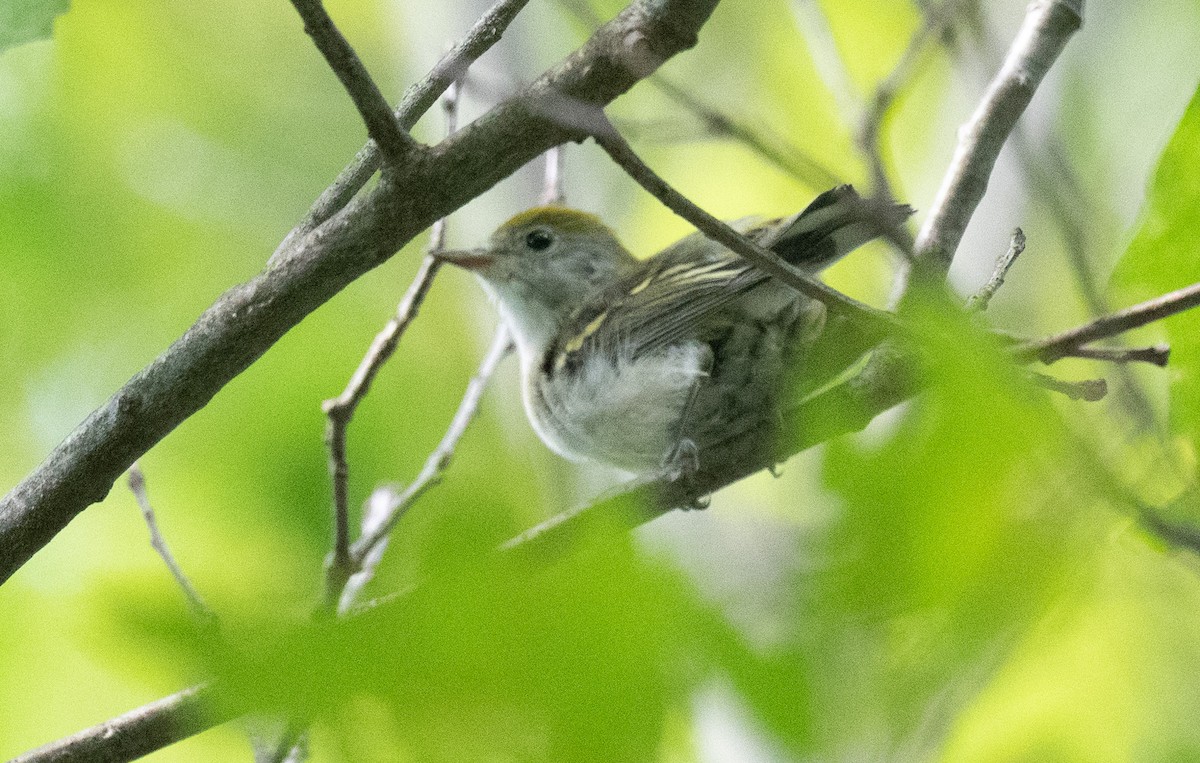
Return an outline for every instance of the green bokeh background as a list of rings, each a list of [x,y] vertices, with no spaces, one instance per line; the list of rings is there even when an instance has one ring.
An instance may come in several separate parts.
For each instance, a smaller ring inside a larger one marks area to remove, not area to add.
[[[425,241],[418,240],[314,314],[141,461],[162,526],[183,568],[237,638],[237,650],[209,650],[188,637],[185,603],[149,545],[135,502],[121,482],[0,589],[0,757],[8,757],[158,698],[214,672],[262,699],[316,713],[312,760],[705,760],[1183,761],[1200,759],[1200,567],[1138,529],[1136,506],[1169,504],[1172,519],[1200,522],[1192,487],[1200,412],[1196,315],[1180,316],[1136,336],[1173,343],[1170,369],[1129,369],[1138,394],[1113,369],[1075,361],[1053,367],[1065,379],[1107,374],[1116,391],[1095,406],[1049,398],[1023,381],[943,295],[926,295],[913,316],[935,350],[930,393],[859,434],[790,460],[777,481],[763,474],[719,494],[708,511],[671,515],[625,539],[604,533],[568,557],[477,569],[461,560],[610,485],[613,475],[561,462],[539,443],[522,416],[512,360],[503,367],[446,478],[404,519],[372,592],[385,593],[443,575],[417,602],[339,635],[299,628],[317,592],[330,529],[321,400],[337,393],[412,277]],[[365,137],[354,111],[285,2],[74,0],[48,38],[0,52],[0,432],[0,483],[13,486],[93,408],[172,341],[225,289],[251,276]],[[1085,25],[1034,102],[1015,148],[1006,149],[951,276],[961,294],[981,284],[1017,224],[1031,244],[987,315],[995,325],[1033,335],[1065,327],[1089,317],[1072,256],[1082,257],[1103,299],[1118,307],[1200,280],[1200,104],[1200,2],[1164,0],[1149,6],[1089,0]],[[849,115],[795,22],[797,1],[724,0],[694,50],[667,64],[664,74],[706,101],[815,157],[848,182],[867,183]],[[443,433],[496,322],[470,278],[447,271],[349,430],[354,506],[378,484],[410,480]],[[610,110],[649,162],[693,199],[724,218],[792,213],[819,191],[772,167],[742,145],[717,140],[651,84],[642,84]],[[930,50],[887,121],[885,152],[900,198],[928,208],[963,122],[1024,13],[1023,1],[983,2],[987,33]],[[486,6],[481,1],[335,0],[328,7],[388,95],[417,79]],[[589,26],[558,3],[532,0],[501,44],[475,67],[461,107],[467,121],[580,44]],[[633,251],[651,253],[689,230],[586,146],[567,148],[567,201],[607,218]],[[853,89],[868,95],[899,58],[921,19],[910,1],[821,3]],[[540,169],[530,166],[451,218],[450,244],[470,246],[537,197]],[[893,264],[885,246],[871,246],[833,269],[829,282],[876,305],[887,302]],[[151,756],[154,761],[250,760],[244,726],[232,723]],[[0,24],[37,31],[18,2]],[[441,122],[431,113],[416,132],[434,142]],[[623,6],[609,0],[591,5],[604,18]]]

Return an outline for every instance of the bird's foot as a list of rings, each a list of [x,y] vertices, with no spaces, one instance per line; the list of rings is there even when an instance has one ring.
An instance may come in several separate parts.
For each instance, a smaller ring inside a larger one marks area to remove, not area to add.
[[[688,438],[680,438],[664,457],[662,462],[664,477],[672,482],[679,482],[686,493],[694,493],[695,476],[699,470],[699,449],[695,442]],[[708,508],[711,502],[711,495],[703,495],[694,499],[687,505],[680,507],[685,510],[700,510]]]
[[[662,461],[662,466],[665,477],[672,482],[682,479],[690,479],[699,469],[699,449],[695,442],[688,438],[681,438],[665,454]]]

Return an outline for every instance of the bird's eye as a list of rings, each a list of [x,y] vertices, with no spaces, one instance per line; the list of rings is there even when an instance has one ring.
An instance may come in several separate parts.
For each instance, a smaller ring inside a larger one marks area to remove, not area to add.
[[[554,240],[553,235],[548,231],[544,229],[535,229],[527,234],[525,241],[526,245],[531,249],[537,251],[541,251],[545,250],[551,246]]]

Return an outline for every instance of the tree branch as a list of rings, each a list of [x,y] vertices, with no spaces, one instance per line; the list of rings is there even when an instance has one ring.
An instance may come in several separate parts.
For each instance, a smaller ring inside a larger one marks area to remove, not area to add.
[[[1068,357],[1097,360],[1121,364],[1140,362],[1147,363],[1161,367],[1165,367],[1169,364],[1170,348],[1167,344],[1161,343],[1150,346],[1133,348],[1117,347],[1113,348],[1085,346],[1073,348],[1061,357]]]
[[[962,129],[956,152],[929,214],[917,237],[916,246],[917,257],[934,272],[943,274],[949,270],[956,250],[969,221],[985,192],[992,169],[1007,138],[1041,82],[1073,33],[1082,23],[1083,0],[1034,0],[1000,70],[970,120]]]
[[[564,179],[563,166],[564,162],[562,146],[557,146],[547,151],[543,158],[544,162],[543,181],[543,190],[538,202],[543,205],[561,205],[565,203]]]
[[[1063,395],[1074,401],[1096,402],[1103,399],[1109,393],[1106,379],[1090,379],[1078,381],[1068,381],[1044,374],[1033,372],[1028,376],[1034,383],[1046,389]]]
[[[511,339],[506,329],[502,326],[497,332],[476,374],[471,380],[450,425],[442,439],[426,461],[420,473],[390,505],[383,519],[369,532],[364,533],[354,545],[351,551],[351,559],[360,569],[370,553],[394,528],[396,524],[412,504],[430,488],[436,485],[452,459],[459,441],[474,418],[483,392],[499,364],[512,348]]]
[[[135,461],[129,468],[127,478],[129,486],[140,508],[150,535],[151,546],[159,555],[180,588],[194,614],[205,621],[215,621],[216,616],[193,586],[171,552],[159,528],[154,510],[150,502],[144,476],[139,464]]]
[[[856,301],[806,274],[786,261],[766,246],[755,243],[683,196],[645,164],[613,126],[604,119],[603,125],[606,129],[596,132],[592,137],[628,175],[671,210],[686,220],[711,239],[724,245],[760,269],[801,293],[823,303],[832,310],[843,314],[855,316],[887,333],[899,326],[891,314]]]
[[[370,136],[388,160],[397,162],[417,146],[415,141],[401,129],[387,101],[350,44],[337,28],[320,0],[290,0],[304,22],[305,31],[311,38],[351,98],[366,126]]]
[[[464,37],[441,58],[423,80],[407,90],[395,112],[395,117],[401,129],[410,130],[451,84],[460,79],[475,61],[500,40],[508,26],[529,0],[499,0],[477,20]],[[304,218],[283,241],[277,250],[276,256],[345,207],[379,168],[380,153],[377,145],[371,141],[358,151],[353,160],[318,198]]]
[[[349,423],[361,402],[366,396],[375,377],[394,352],[408,327],[414,321],[442,263],[434,254],[444,248],[447,218],[440,218],[433,226],[427,253],[414,280],[399,304],[393,317],[376,336],[340,396],[324,401],[322,408],[327,417],[326,438],[333,491],[334,547],[326,568],[343,582],[356,571],[349,552],[349,467],[346,451],[346,434]],[[458,87],[452,84],[442,99],[447,137],[457,131]]]
[[[1076,328],[1042,339],[1024,343],[1014,348],[1015,355],[1022,360],[1037,360],[1048,364],[1064,357],[1071,356],[1081,347],[1097,340],[1114,336],[1200,305],[1200,282],[1094,320]]]
[[[1144,505],[1139,512],[1141,521],[1146,528],[1166,543],[1175,548],[1189,551],[1195,554],[1200,554],[1200,529],[1192,524],[1169,519],[1159,510]]]
[[[235,717],[237,713],[229,703],[212,703],[212,689],[205,684],[184,690],[77,733],[14,758],[10,763],[121,763],[134,760]]]
[[[90,416],[30,475],[0,501],[0,583],[9,577],[84,508],[104,498],[117,478],[140,456],[208,402],[226,384],[255,361],[293,326],[355,279],[380,264],[436,220],[479,195],[552,146],[586,137],[584,130],[561,119],[563,98],[598,109],[629,89],[671,56],[695,44],[697,34],[718,0],[637,0],[596,32],[579,50],[534,82],[441,144],[417,151],[368,192],[310,232],[281,248],[257,277],[228,291],[179,339]]]
[[[987,282],[973,295],[967,300],[967,309],[978,312],[986,311],[992,298],[1004,284],[1006,276],[1018,257],[1024,252],[1026,244],[1026,237],[1021,229],[1017,227],[1011,238],[1010,245],[1005,254],[998,258],[992,275]]]

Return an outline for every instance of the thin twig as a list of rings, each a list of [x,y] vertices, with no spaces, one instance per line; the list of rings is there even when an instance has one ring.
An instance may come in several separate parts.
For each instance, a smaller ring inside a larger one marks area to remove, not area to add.
[[[375,337],[366,353],[341,394],[324,402],[323,410],[327,417],[326,437],[333,488],[335,523],[334,556],[331,562],[334,566],[349,569],[349,556],[348,465],[346,458],[346,430],[359,404],[369,391],[371,384],[384,364],[394,353],[407,328],[417,316],[421,305],[440,266],[440,261],[428,254],[423,261],[414,280],[399,304],[393,317]]]
[[[1035,0],[1030,5],[1022,27],[1009,49],[1007,57],[975,112],[961,131],[955,154],[933,205],[916,240],[916,255],[935,272],[945,274],[948,270],[967,225],[985,192],[992,169],[1004,143],[1044,77],[1082,20],[1082,0]]]
[[[16,757],[9,763],[86,763],[94,761],[109,763],[122,763],[140,758],[176,741],[235,717],[239,711],[233,703],[211,702],[213,692],[209,686],[201,684],[181,691],[137,708],[124,714]]]
[[[149,532],[151,545],[160,557],[181,589],[193,613],[205,621],[215,621],[216,617],[187,577],[171,552],[157,522],[155,512],[149,499],[145,479],[139,463],[135,461],[129,468],[127,478],[129,487],[139,506]]]
[[[1009,145],[1028,181],[1030,191],[1045,209],[1046,215],[1060,229],[1068,264],[1072,268],[1089,314],[1100,315],[1111,312],[1090,256],[1096,242],[1111,240],[1112,232],[1087,185],[1082,183],[1065,149],[1059,130],[1054,125],[1037,125],[1037,147],[1029,129],[1018,124],[1011,135]],[[977,53],[977,58],[990,61],[1003,54],[1003,44],[985,18],[980,17],[972,28],[974,45],[962,46]],[[981,74],[986,65],[971,67],[986,86],[987,80]],[[965,62],[966,57],[958,55],[959,63]],[[951,48],[952,54],[961,52]]]
[[[607,129],[593,135],[594,139],[627,174],[652,195],[711,239],[724,245],[760,269],[801,293],[823,303],[832,310],[858,317],[870,324],[887,331],[895,330],[898,325],[893,315],[857,301],[810,277],[784,260],[777,254],[745,237],[683,196],[645,164],[613,126],[606,122]]]
[[[1098,347],[1091,345],[1066,348],[1059,351],[1056,357],[1044,361],[1034,356],[1024,355],[1019,359],[1023,362],[1042,362],[1046,365],[1050,365],[1062,359],[1069,358],[1086,359],[1109,362],[1121,365],[1142,362],[1165,368],[1169,363],[1171,348],[1167,343],[1158,343],[1153,345],[1129,348],[1123,347]],[[1008,331],[993,329],[990,334],[1001,341],[1007,350],[1019,350],[1024,346],[1040,340]]]
[[[1170,346],[1164,343],[1159,343],[1154,345],[1134,348],[1113,348],[1086,346],[1073,348],[1061,357],[1067,357],[1089,359],[1124,364],[1142,362],[1165,368],[1169,364]]]
[[[565,203],[563,164],[563,146],[555,146],[543,155],[544,163],[543,189],[539,201],[543,205],[561,205]]]
[[[504,32],[529,0],[498,0],[475,22],[463,38],[441,57],[424,79],[407,89],[394,113],[401,130],[411,130],[417,122],[449,87],[464,76],[471,65],[500,40]],[[358,151],[350,164],[346,166],[313,204],[308,213],[278,247],[276,256],[345,207],[379,168],[380,154],[377,145],[371,140]]]
[[[1094,402],[1101,400],[1107,395],[1108,387],[1105,378],[1076,381],[1066,381],[1042,373],[1032,372],[1028,376],[1034,383],[1047,389],[1064,395],[1072,400]]]
[[[954,20],[954,0],[947,0],[937,7],[925,10],[922,23],[913,35],[898,61],[889,74],[877,84],[873,96],[865,106],[859,124],[857,139],[860,150],[866,158],[872,174],[872,195],[887,201],[895,199],[895,194],[884,163],[881,137],[883,125],[898,96],[909,82],[920,73],[920,64],[931,44]],[[913,241],[907,240],[907,251],[911,252]]]
[[[1006,276],[1018,257],[1024,252],[1026,244],[1026,238],[1021,228],[1016,228],[1011,238],[1010,245],[1005,254],[998,258],[993,272],[987,283],[968,299],[966,309],[977,312],[986,311],[992,298],[1004,284]]]
[[[284,726],[277,741],[264,758],[262,763],[299,763],[307,758],[307,731],[305,725],[294,721],[288,721]]]
[[[511,349],[511,338],[503,324],[497,331],[491,345],[476,374],[471,380],[448,429],[436,448],[427,459],[420,473],[393,501],[383,521],[371,531],[358,539],[351,551],[354,561],[360,566],[371,550],[391,532],[407,510],[429,489],[440,482],[454,455],[459,441],[475,417],[482,394],[499,364]]]
[[[395,351],[408,326],[414,321],[442,263],[435,255],[444,248],[448,221],[444,217],[434,222],[426,255],[415,280],[410,286],[392,318],[379,333],[340,396],[324,402],[323,409],[327,416],[327,440],[334,501],[334,545],[325,569],[324,594],[314,613],[317,618],[339,615],[352,605],[357,594],[371,578],[384,550],[381,546],[376,554],[363,556],[352,554],[349,537],[349,466],[346,450],[346,430],[359,404],[365,397],[375,376]],[[272,763],[285,763],[307,759],[307,726],[291,718],[273,751]],[[452,83],[441,99],[446,136],[453,135],[457,131],[460,89],[458,83]],[[362,523],[364,533],[387,521],[387,514],[381,519],[369,504]]]
[[[343,616],[354,607],[363,588],[372,580],[388,546],[390,535],[384,535],[362,558],[356,566],[357,571],[347,580],[338,597],[337,611],[338,617]],[[389,485],[376,488],[366,502],[361,523],[360,537],[374,534],[389,518],[400,501],[400,492],[394,487]]]
[[[415,141],[400,127],[387,101],[352,47],[333,22],[320,0],[290,0],[304,22],[305,31],[311,38],[351,98],[366,126],[369,134],[388,161],[398,161],[416,147]]]
[[[1015,355],[1022,360],[1039,360],[1044,363],[1049,363],[1069,355],[1077,349],[1095,341],[1120,334],[1200,305],[1200,282],[1094,320],[1078,327],[1049,337],[1024,343],[1014,348]]]
[[[862,99],[838,47],[827,17],[817,0],[793,0],[792,6],[795,22],[809,49],[812,62],[819,76],[832,96],[844,119],[849,123],[857,121],[861,108]]]
[[[418,315],[423,302],[441,265],[441,261],[433,255],[444,247],[447,221],[443,218],[434,223],[427,253],[414,280],[400,302],[394,315],[376,336],[341,394],[337,397],[324,401],[322,408],[327,418],[326,441],[329,454],[329,468],[333,485],[334,540],[332,553],[327,566],[330,576],[331,596],[335,590],[339,596],[346,579],[355,572],[356,566],[351,559],[349,520],[349,467],[346,451],[346,430],[358,406],[368,393],[373,381],[385,363],[391,358],[408,328]],[[458,86],[450,86],[442,100],[447,134],[452,134],[457,128]]]
[[[884,201],[892,201],[895,195],[883,161],[880,139],[883,123],[897,96],[904,86],[917,72],[917,66],[929,43],[948,22],[950,14],[928,13],[891,73],[879,83],[871,99],[867,101],[860,96],[837,44],[825,13],[816,0],[794,0],[792,5],[797,26],[804,37],[819,75],[832,95],[845,122],[858,125],[856,140],[871,172],[872,178],[871,196]],[[909,256],[913,248],[913,241],[905,228],[889,231],[889,237],[901,252]]]
[[[1145,527],[1171,546],[1200,554],[1200,529],[1191,524],[1167,519],[1159,510],[1143,506],[1140,512],[1142,523]]]

